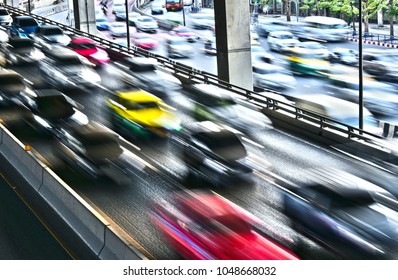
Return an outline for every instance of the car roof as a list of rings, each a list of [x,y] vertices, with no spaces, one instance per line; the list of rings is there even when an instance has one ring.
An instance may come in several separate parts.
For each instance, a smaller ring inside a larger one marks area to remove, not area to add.
[[[217,86],[212,84],[197,83],[190,86],[196,91],[198,91],[202,94],[205,94],[210,95],[221,98],[233,98],[232,92],[228,91],[228,90]]]
[[[388,194],[388,192],[382,188],[368,181],[340,169],[334,168],[314,168],[305,171],[310,179],[308,186],[310,186],[313,188],[325,188],[329,191],[338,195],[342,197],[348,198],[353,197],[362,197],[360,196],[368,197],[370,194],[375,192]]]
[[[85,37],[73,37],[72,39],[71,37],[71,42],[74,43],[78,43],[76,44],[83,43],[81,44],[88,43],[95,43],[93,44],[97,43],[93,40],[89,38]]]
[[[10,38],[9,42],[8,40],[9,46],[10,44],[13,48],[24,47],[34,47],[34,40],[33,40],[29,38]]]
[[[57,59],[62,59],[75,58],[80,56],[77,53],[70,49],[62,46],[55,46],[51,48],[52,49],[46,52],[49,56],[50,56]]]

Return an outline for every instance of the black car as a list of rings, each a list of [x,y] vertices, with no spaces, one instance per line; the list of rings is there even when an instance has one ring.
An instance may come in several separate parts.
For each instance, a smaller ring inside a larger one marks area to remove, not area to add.
[[[86,125],[82,126],[67,126],[61,129],[58,138],[56,153],[59,157],[69,165],[76,169],[83,174],[85,174],[95,179],[102,178],[108,178],[119,184],[130,184],[133,174],[145,167],[132,152],[125,148],[121,145],[119,136],[105,127],[95,122],[90,122]]]
[[[197,175],[217,187],[234,187],[238,185],[249,185],[253,184],[253,170],[248,161],[248,153],[238,134],[224,126],[216,124],[212,122],[205,121],[196,123],[182,134],[183,139],[182,151],[181,155],[182,159],[189,169],[192,174]]]
[[[365,180],[344,171],[332,169],[328,170],[314,169],[308,172],[308,179],[305,185],[283,192],[284,213],[290,218],[294,227],[300,232],[328,248],[344,259],[398,259],[398,213],[387,206],[395,199],[390,193],[379,187]]]
[[[37,49],[33,40],[28,38],[10,38],[9,42],[2,47],[2,51],[7,64],[16,65],[27,63],[34,63],[44,58],[44,55],[38,48]]]
[[[3,69],[0,68],[0,104],[6,105],[7,104],[15,104],[15,100],[18,104],[18,98],[21,93],[26,92],[32,92],[32,88],[30,86],[20,74],[13,70]]]
[[[82,106],[58,90],[52,89],[43,89],[41,90],[35,90],[29,94],[25,93],[21,93],[19,97],[23,106],[24,106],[31,112],[30,122],[36,127],[52,135],[57,136],[60,129],[66,126],[82,126],[88,124],[89,121],[87,116],[79,110]]]

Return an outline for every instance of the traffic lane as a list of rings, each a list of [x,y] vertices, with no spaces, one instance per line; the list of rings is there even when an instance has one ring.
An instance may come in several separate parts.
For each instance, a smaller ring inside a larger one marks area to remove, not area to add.
[[[274,152],[280,157],[281,153],[284,157],[275,159],[273,163],[282,162],[280,169],[282,177],[294,173],[298,166],[303,166],[303,162],[308,161],[308,157],[305,156],[300,159],[301,160],[294,165],[294,158],[292,159],[294,152],[286,151],[286,146],[293,145],[298,139],[292,139],[292,144],[285,143]],[[169,149],[154,149],[150,144],[147,148],[141,149],[141,153],[149,159],[155,159],[159,166],[165,166],[173,168],[179,160],[179,159],[173,151]],[[85,107],[85,112],[92,116],[91,118],[99,119],[104,112],[100,105],[103,104],[104,97],[97,94],[98,100],[93,100],[93,96],[81,94],[79,97],[84,100],[80,100]],[[274,208],[278,209],[277,194],[273,196],[263,190],[269,190],[269,186],[263,186],[260,181],[259,188],[251,189],[247,193],[253,193],[254,197],[270,198],[269,203]],[[101,201],[96,205],[101,205],[101,209],[105,209],[109,208],[108,211],[112,212],[112,216],[119,216],[118,220],[124,223],[128,223],[123,214],[116,214],[112,211],[120,212],[111,207],[106,205],[119,205],[119,198],[115,197],[114,203],[104,201],[103,194],[97,199]],[[259,208],[261,213],[269,213],[268,209],[263,211],[264,207],[264,203],[262,200],[260,205],[253,203],[252,199],[239,204],[249,211],[256,212]],[[280,139],[274,140],[270,139],[272,142],[269,146],[264,156],[272,162],[272,157],[270,157],[270,147],[274,147],[273,143],[279,143]],[[234,200],[238,199],[242,200],[243,194],[238,194],[240,195],[227,197],[228,198]],[[305,151],[304,149],[296,144],[293,149],[295,151]],[[304,154],[314,157],[314,155],[310,151]],[[271,221],[273,217],[263,217],[267,221]],[[114,80],[116,79],[110,79],[115,85],[120,84]],[[184,164],[180,164],[175,168],[184,167]],[[286,162],[293,163],[287,168]],[[323,154],[317,156],[323,159],[325,158]],[[272,135],[268,131],[265,135]],[[165,170],[166,173],[170,174],[170,171]],[[286,227],[284,224],[279,227]],[[307,166],[312,166],[309,162]],[[296,177],[300,178],[300,173]],[[319,167],[318,163],[314,166]],[[182,106],[186,106],[185,102]],[[125,205],[129,205],[127,201]],[[121,208],[125,208],[122,204]],[[250,198],[250,195],[245,196]],[[185,172],[178,172],[183,174]],[[88,196],[90,200],[92,197]],[[96,188],[90,188],[91,190]],[[109,188],[104,187],[108,190]],[[145,208],[144,204],[142,207]]]
[[[145,180],[139,179],[138,187],[135,185],[130,188],[121,188],[108,181],[92,181],[80,176],[75,171],[70,171],[56,158],[54,153],[47,141],[40,143],[40,137],[29,137],[29,139],[24,139],[24,135],[18,135],[18,137],[29,143],[40,152],[40,153],[54,168],[61,177],[77,191],[93,203],[92,205],[99,208],[141,243],[141,244],[158,258],[167,259],[173,256],[172,252],[157,249],[164,247],[163,242],[158,243],[153,240],[160,240],[155,237],[151,236],[151,232],[157,232],[145,214],[148,214],[147,203],[149,199],[157,199],[165,196],[167,192],[164,184],[157,184],[158,180],[153,181],[156,176],[147,176]],[[164,146],[153,146],[149,145],[146,147],[141,146],[142,155],[157,162],[160,168],[164,166],[169,167],[169,170],[161,170],[169,176],[176,177],[177,180],[182,179],[174,174],[186,174],[186,167],[180,160],[173,149],[169,149]],[[99,103],[93,102],[92,96],[81,94],[81,101],[85,107],[85,112],[93,118],[98,120],[100,118],[98,114],[105,112],[98,105],[103,103],[103,97],[99,98]],[[272,219],[280,214],[271,211],[268,209],[263,211],[262,217],[269,224],[273,224]],[[265,209],[264,200],[260,205],[254,204],[252,199],[245,204],[240,205],[252,212],[253,209]],[[282,232],[289,230],[289,226],[274,222],[280,226],[275,226]],[[323,254],[311,252],[312,258],[320,258],[318,256]],[[227,198],[236,199],[244,196],[240,194],[235,197],[231,196]],[[272,198],[272,195],[267,194],[260,197]],[[193,185],[184,185],[189,189]],[[245,191],[252,191],[252,189],[246,189]],[[153,147],[161,147],[163,148],[157,149]],[[169,171],[175,169],[175,173]],[[109,188],[113,190],[109,194]],[[162,190],[158,196],[158,190]],[[25,134],[27,130],[22,130]],[[150,193],[149,197],[146,192]],[[153,242],[155,245],[152,249]],[[206,182],[202,182],[206,186]]]

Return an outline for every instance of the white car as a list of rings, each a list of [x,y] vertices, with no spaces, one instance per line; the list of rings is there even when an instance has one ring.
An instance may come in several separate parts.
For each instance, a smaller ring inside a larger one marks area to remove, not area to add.
[[[275,59],[275,58],[272,54],[265,50],[262,46],[257,45],[253,46],[252,44],[251,48],[252,64],[259,62],[261,62],[272,63]]]
[[[327,48],[327,47],[318,42],[309,41],[307,42],[301,42],[293,47],[299,51],[307,51],[315,55],[321,59],[328,59],[330,56],[330,52]]]
[[[259,63],[254,65],[253,66],[253,83],[255,87],[265,89],[270,89],[278,91],[283,91],[296,88],[297,82],[295,77],[287,70],[282,67],[276,65],[265,63]]]
[[[166,40],[165,42],[167,50],[168,55],[170,58],[179,57],[192,57],[193,55],[194,50],[190,43],[184,38],[179,36],[169,36]]]
[[[3,26],[10,26],[13,21],[13,20],[7,9],[1,7],[0,10],[0,25]]]
[[[135,23],[136,28],[137,32],[143,31],[147,32],[151,32],[156,33],[159,27],[157,21],[152,18],[148,16],[140,16]]]
[[[126,37],[127,35],[127,27],[126,23],[122,22],[112,22],[109,27],[109,30],[112,36],[117,37]]]
[[[270,32],[267,39],[268,45],[270,50],[280,52],[284,52],[300,43],[300,42],[291,32],[287,31],[273,31],[275,32]]]

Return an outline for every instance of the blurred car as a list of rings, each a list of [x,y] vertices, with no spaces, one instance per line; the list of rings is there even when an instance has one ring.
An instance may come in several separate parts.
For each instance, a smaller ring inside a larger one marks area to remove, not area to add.
[[[317,114],[356,128],[359,128],[359,108],[358,104],[336,97],[324,94],[304,94],[295,98],[295,103],[298,108],[301,108]],[[372,113],[365,107],[363,109],[363,130],[364,130],[377,136],[383,136],[383,129],[379,126],[378,122]],[[325,120],[325,125],[331,121]],[[336,123],[335,126],[339,127],[340,125]],[[342,128],[346,127],[341,126]]]
[[[40,90],[36,90],[28,93],[21,93],[19,97],[21,104],[29,110],[31,114],[29,121],[34,127],[46,132],[53,136],[58,136],[59,131],[62,127],[71,125],[75,126],[88,124],[89,121],[87,116],[81,112],[82,106],[58,90],[52,89],[44,89]]]
[[[339,63],[352,66],[358,66],[359,62],[359,56],[358,51],[352,49],[346,48],[336,48],[331,50],[329,60],[332,63]]]
[[[194,53],[194,49],[193,48],[187,41],[187,40],[179,36],[170,36],[166,38],[165,44],[168,56],[171,58],[182,58],[186,57],[187,58],[192,57]]]
[[[56,45],[66,46],[70,43],[71,39],[61,28],[55,25],[43,25],[39,27],[38,27],[35,32],[33,32],[30,36],[35,42],[38,46],[40,46],[43,50],[47,50]]]
[[[294,260],[299,258],[283,245],[267,235],[263,222],[237,205],[213,192],[195,191],[186,191],[171,194],[170,202],[165,199],[151,203],[151,219],[165,236],[172,246],[184,259],[217,260],[272,260],[277,259]]]
[[[266,63],[255,63],[252,68],[253,74],[253,85],[258,88],[266,89],[270,89],[278,91],[283,91],[293,89],[297,87],[297,82],[295,78],[289,71],[284,68],[280,66],[275,65]]]
[[[328,49],[320,43],[318,42],[308,41],[306,42],[301,42],[297,44],[291,49],[286,50],[287,52],[292,51],[305,52],[307,51],[312,54],[319,57],[321,59],[329,59],[330,53]]]
[[[270,64],[275,60],[275,57],[267,51],[261,46],[257,45],[252,45],[251,48],[252,63],[263,62]]]
[[[364,105],[371,113],[379,115],[394,116],[398,116],[398,88],[393,86],[376,80],[370,77],[363,77],[363,97]],[[328,74],[327,82],[324,86],[329,93],[339,98],[347,100],[352,102],[359,103],[359,74],[357,73],[351,74],[347,71],[336,72]]]
[[[259,36],[267,38],[270,32],[279,31],[290,31],[289,27],[286,25],[286,21],[272,20],[268,20],[266,21],[260,21],[256,26],[256,31]]]
[[[214,14],[206,13],[194,13],[190,15],[190,26],[195,29],[212,29],[215,25],[215,21]]]
[[[383,204],[383,197],[394,199],[392,195],[380,187],[347,172],[336,169],[319,169],[308,170],[308,182],[299,187],[289,189],[290,192],[283,192],[284,213],[290,218],[293,225],[296,229],[346,259],[396,259],[398,251],[398,213]]]
[[[272,51],[283,52],[287,51],[290,48],[300,43],[291,32],[287,31],[272,31],[274,32],[270,32],[267,38],[267,42],[270,50]]]
[[[40,60],[46,56],[37,48],[36,48],[33,40],[26,38],[11,38],[7,44],[3,46],[2,51],[7,64],[11,65],[15,65],[27,63],[35,63]]]
[[[158,43],[159,42],[150,35],[146,33],[143,33],[137,32],[131,35],[131,42],[137,47],[147,50],[152,50],[158,47]]]
[[[172,92],[181,89],[182,85],[181,81],[177,78],[159,67],[157,61],[149,58],[139,57],[129,57],[119,61],[115,64],[120,70],[120,75],[123,82],[134,87],[138,87],[156,95],[164,100],[167,100]]]
[[[216,38],[214,37],[210,37],[212,38],[207,38],[204,43],[204,51],[206,54],[210,54],[213,55],[217,54],[216,42]]]
[[[109,62],[111,60],[110,59],[107,52],[103,49],[97,46],[96,42],[93,40],[89,38],[83,37],[73,37],[68,47],[80,55],[88,59],[88,61],[92,63],[94,67],[95,66],[100,66],[105,64]]]
[[[126,12],[124,7],[121,9],[116,10],[115,15],[115,20],[118,21],[125,21],[126,19],[126,15],[127,17]]]
[[[97,86],[97,84],[101,82],[101,78],[98,74],[92,67],[91,63],[86,58],[67,48],[57,46],[59,47],[53,47],[51,51],[47,53],[47,57],[38,63],[40,73],[46,81],[54,86],[62,88],[82,88],[91,89]]]
[[[376,78],[382,80],[394,81],[394,82],[398,81],[398,63],[397,65],[398,55],[396,50],[375,49],[366,49],[363,54],[363,70],[372,75]]]
[[[127,35],[127,27],[126,23],[122,22],[112,22],[109,27],[110,34],[115,37],[126,37]]]
[[[178,25],[182,25],[184,24],[183,17],[180,13],[167,13],[163,16],[164,20],[165,20]]]
[[[185,130],[181,138],[180,143],[182,148],[181,157],[183,161],[187,166],[191,174],[198,175],[213,186],[218,187],[229,188],[239,186],[252,185],[254,182],[253,167],[249,159],[248,152],[241,139],[243,134],[233,129],[223,125],[208,121],[195,123]]]
[[[10,26],[10,37],[27,37],[31,34],[36,31],[36,30],[40,25],[33,17],[29,16],[15,16],[11,25]]]
[[[184,26],[179,25],[179,26],[174,27],[170,32],[170,34],[175,35],[177,35],[187,39],[187,41],[192,43],[197,41],[199,38],[199,36],[194,32],[190,29]]]
[[[159,14],[165,14],[167,12],[165,6],[165,1],[163,0],[156,0],[151,3],[151,13],[152,15]]]
[[[152,18],[148,16],[140,16],[135,23],[135,25],[137,32],[143,31],[148,32],[156,33],[158,31],[159,27],[157,21]]]
[[[234,96],[232,92],[215,85],[207,84],[193,84],[188,87],[189,95],[194,102],[194,114],[197,119],[202,120],[207,120],[224,123],[232,127],[245,133],[252,131],[272,128],[272,121],[256,108],[247,107],[248,104]]]
[[[100,17],[96,17],[96,26],[99,31],[105,31],[109,30],[110,26],[110,23],[107,17],[103,16],[98,16]]]
[[[123,1],[114,1],[112,5],[112,14],[116,14],[116,12],[121,10],[125,10],[125,1],[121,0]]]
[[[322,72],[328,70],[331,66],[330,62],[326,60],[321,58],[321,55],[314,53],[310,50],[294,49],[290,49],[290,50],[286,59],[287,59],[289,69],[296,75],[301,76],[308,76],[323,77]]]
[[[0,67],[0,104],[4,105],[8,104],[12,104],[19,103],[18,98],[22,91],[28,93],[32,92],[32,88],[30,86],[19,73],[13,70],[5,69]]]
[[[130,12],[129,13],[128,18],[128,22],[130,26],[135,26],[136,23],[139,17],[140,19],[141,15],[141,14],[137,12],[132,11]]]
[[[0,27],[0,47],[7,43],[8,42],[10,38],[9,37],[8,32],[6,28]]]
[[[0,7],[0,25],[3,26],[10,26],[12,24],[13,20],[7,9],[3,7]]]
[[[79,125],[75,126],[67,126],[60,129],[58,136],[55,153],[58,157],[78,171],[95,179],[108,178],[119,184],[123,185],[130,184],[132,180],[132,174],[142,171],[143,165],[132,152],[125,148],[121,145],[119,136],[105,127],[95,122],[90,121],[89,123],[83,126]]]
[[[119,91],[112,95],[107,103],[111,116],[111,123],[117,130],[130,137],[156,137],[165,138],[171,133],[178,132],[181,128],[181,122],[178,116],[172,112],[174,109],[159,98],[141,89],[134,89],[125,92]]]

